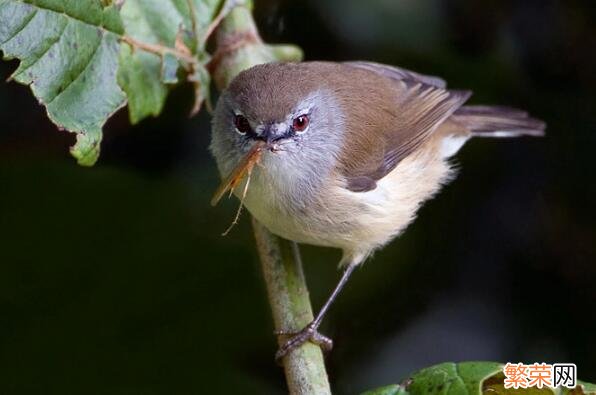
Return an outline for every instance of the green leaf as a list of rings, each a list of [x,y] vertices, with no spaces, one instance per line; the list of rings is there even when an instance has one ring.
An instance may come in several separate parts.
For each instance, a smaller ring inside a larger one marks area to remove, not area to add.
[[[149,116],[156,116],[161,113],[168,93],[168,89],[161,79],[161,63],[162,59],[154,54],[139,50],[134,50],[127,45],[123,45],[120,58],[119,81],[129,100],[129,111],[130,119],[133,124]],[[170,47],[174,46],[176,35],[180,25],[185,23],[183,15],[171,0],[127,0],[120,11],[127,35],[141,42],[152,44],[158,44]]]
[[[114,6],[104,7],[97,1],[85,0],[70,1],[46,0],[29,1],[1,0],[0,5],[0,47],[6,59],[18,58],[22,61],[12,76],[14,80],[29,85],[39,102],[45,106],[49,117],[56,125],[77,134],[77,142],[71,151],[82,165],[92,165],[99,154],[99,144],[101,140],[101,129],[107,118],[125,104],[126,96],[117,83],[118,56],[120,47],[118,39],[122,26]]]
[[[236,22],[240,14],[252,23],[249,8],[253,3],[249,0],[53,0],[0,0],[0,49],[5,59],[19,59],[20,63],[12,78],[18,82],[29,85],[40,104],[44,105],[51,120],[60,128],[77,133],[76,143],[70,150],[81,165],[93,165],[98,158],[103,126],[112,114],[128,103],[131,123],[136,123],[149,116],[159,116],[164,106],[170,85],[177,83],[180,75],[186,74],[186,80],[194,85],[196,98],[192,114],[199,111],[204,100],[209,104],[211,77],[206,67],[210,57],[205,48],[207,37],[225,15]],[[299,57],[301,53],[289,47],[268,46],[257,40],[246,44],[242,50],[234,51],[235,55],[247,57],[245,64],[275,60],[289,56]],[[240,4],[243,12],[232,14]],[[240,69],[234,66],[228,76]]]
[[[197,40],[204,34],[220,7],[221,0],[191,0],[192,4],[187,0],[126,0],[120,12],[127,35],[140,42],[159,45],[175,49],[177,35],[181,32],[192,32],[193,26],[193,14],[190,9],[194,8],[194,19],[197,29],[197,37],[183,34],[184,44],[199,56],[204,55],[204,46],[198,49]],[[127,44],[122,46],[119,76],[119,82],[129,98],[129,111],[131,122],[136,123],[149,116],[158,116],[162,110],[168,93],[167,84],[171,84],[175,73],[173,60],[168,56],[162,58],[153,54],[138,50],[133,51]],[[186,37],[191,37],[196,40],[190,40]]]
[[[77,134],[76,145],[70,150],[81,165],[93,165],[98,158],[103,126],[109,117],[128,102],[131,122],[136,123],[149,116],[157,116],[162,111],[168,92],[168,85],[178,83],[178,72],[182,64],[175,54],[181,51],[189,58],[207,59],[208,55],[202,51],[192,53],[198,46],[197,36],[205,32],[221,6],[223,0],[127,0],[119,10],[118,2],[106,0],[0,0],[0,47],[5,59],[20,59],[20,64],[12,77],[15,81],[29,85],[40,104],[45,106],[49,117],[58,127]],[[208,94],[210,78],[202,63],[192,67],[185,65],[198,92],[197,109]],[[124,43],[121,39],[130,37],[143,46],[157,45],[163,53],[156,53]],[[197,35],[191,34],[194,27],[197,31]]]
[[[540,389],[535,387],[524,389],[504,389],[504,376],[502,370],[503,364],[491,362],[463,362],[461,363],[444,363],[421,370],[413,375],[402,384],[384,387],[366,392],[361,395],[478,395],[482,394],[489,395],[596,395],[596,385],[578,381],[577,387],[571,390],[564,388],[554,390],[548,387]]]
[[[487,378],[501,371],[502,365],[496,363],[484,362],[466,362],[462,363],[445,363],[422,370],[412,377],[411,382],[407,389],[410,394],[430,394],[455,395],[464,394],[475,395],[480,394],[482,382]]]

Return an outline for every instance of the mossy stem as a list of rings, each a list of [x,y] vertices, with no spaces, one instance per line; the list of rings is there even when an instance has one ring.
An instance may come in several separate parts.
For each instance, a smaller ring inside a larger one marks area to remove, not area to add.
[[[253,227],[276,332],[286,332],[299,331],[314,319],[308,291],[304,276],[298,246],[294,243],[275,236],[253,218]],[[293,61],[302,59],[301,49],[291,45],[277,46],[266,45],[260,38],[249,7],[239,6],[232,10],[222,21],[216,32],[216,53],[210,66],[210,70],[219,89],[224,89],[238,73],[258,64],[274,61],[286,60]],[[282,361],[290,394],[331,394],[322,352],[319,346],[307,342],[286,355]],[[281,335],[278,340],[280,346],[284,339]]]

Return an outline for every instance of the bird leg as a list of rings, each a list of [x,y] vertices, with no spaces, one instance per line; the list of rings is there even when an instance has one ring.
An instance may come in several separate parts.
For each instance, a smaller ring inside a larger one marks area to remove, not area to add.
[[[274,333],[279,336],[291,336],[278,350],[275,357],[276,361],[280,362],[286,355],[306,342],[309,341],[320,346],[325,351],[331,350],[333,346],[332,340],[317,331],[325,315],[332,304],[347,282],[350,276],[358,264],[350,263],[346,268],[334,290],[317,315],[315,319],[304,328],[298,332],[278,331]]]

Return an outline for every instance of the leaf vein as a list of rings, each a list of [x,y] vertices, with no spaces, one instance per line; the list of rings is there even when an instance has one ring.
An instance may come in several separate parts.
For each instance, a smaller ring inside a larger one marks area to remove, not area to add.
[[[24,3],[32,7],[54,13],[63,15],[66,17],[76,21],[83,24],[102,30],[121,36],[121,32],[111,30],[107,28],[103,25],[103,21],[98,25],[89,22],[79,18],[73,15],[71,15],[66,12],[62,10],[58,10],[47,7],[42,7],[37,4]]]
[[[47,103],[47,107],[51,104],[59,97],[67,91],[69,87],[81,77],[93,62],[97,54],[99,49],[103,43],[105,37],[103,37],[98,41],[98,45],[95,48],[87,63],[75,77],[70,80],[60,93],[59,93]]]
[[[19,73],[20,74],[24,73],[27,70],[32,67],[37,63],[50,51],[53,46],[59,42],[63,35],[65,30],[69,23],[68,20],[64,24],[61,30],[61,31],[56,37],[41,54],[39,54],[36,60],[32,63],[26,67],[22,69]]]
[[[0,45],[4,45],[15,37],[27,27],[31,21],[35,16],[37,14],[38,10],[34,9],[34,10],[23,24],[24,25],[20,26],[18,30],[14,32],[11,36],[1,43]]]

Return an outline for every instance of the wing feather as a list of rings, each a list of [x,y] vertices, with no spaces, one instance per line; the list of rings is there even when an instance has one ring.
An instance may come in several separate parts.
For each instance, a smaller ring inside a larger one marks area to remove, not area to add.
[[[393,102],[385,105],[383,109],[369,109],[370,124],[382,130],[376,130],[373,136],[366,136],[356,130],[354,138],[361,142],[359,146],[354,146],[345,159],[345,164],[342,168],[348,190],[362,192],[376,188],[376,182],[386,176],[405,158],[426,142],[440,124],[452,115],[471,95],[471,91],[446,90],[442,81],[428,80],[434,78],[419,75],[415,73],[386,66],[358,62],[358,67],[389,79],[392,86],[386,89],[393,90],[393,95],[387,95]],[[390,118],[383,122],[376,121],[375,118]],[[379,103],[371,98],[370,103]],[[386,76],[390,71],[392,76]],[[366,96],[360,99],[366,101]],[[370,146],[363,147],[364,143]]]
[[[407,69],[394,66],[390,66],[374,62],[356,61],[352,61],[350,62],[344,62],[344,64],[354,67],[374,72],[385,77],[397,80],[402,80],[406,81],[419,82],[442,89],[445,89],[447,85],[445,81],[439,77],[421,74]]]

